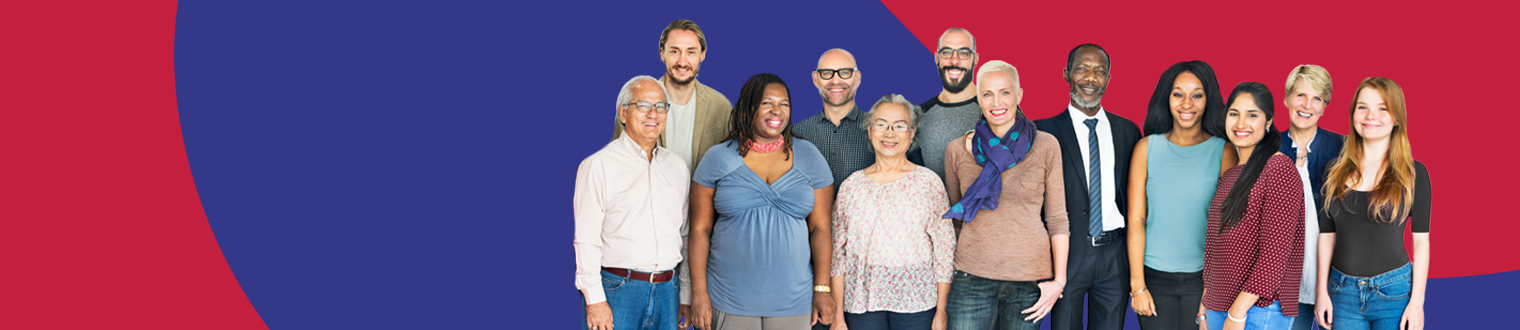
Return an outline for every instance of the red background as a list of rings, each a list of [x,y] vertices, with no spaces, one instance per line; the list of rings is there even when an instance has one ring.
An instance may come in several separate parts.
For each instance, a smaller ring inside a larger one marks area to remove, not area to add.
[[[1433,179],[1431,277],[1473,276],[1520,269],[1520,258],[1508,257],[1513,242],[1500,234],[1520,231],[1520,222],[1502,206],[1513,205],[1514,194],[1504,193],[1520,183],[1508,169],[1515,157],[1498,149],[1512,141],[1508,124],[1520,120],[1520,114],[1505,108],[1515,75],[1514,6],[1496,2],[1197,2],[1146,3],[1119,1],[1020,1],[917,2],[882,1],[928,49],[934,49],[943,30],[963,26],[975,35],[981,62],[1002,59],[1018,68],[1025,97],[1021,105],[1032,119],[1046,118],[1065,110],[1068,86],[1061,76],[1069,49],[1086,42],[1102,45],[1113,59],[1110,84],[1103,102],[1105,109],[1143,125],[1145,107],[1161,73],[1176,61],[1205,60],[1215,69],[1222,93],[1227,94],[1238,82],[1257,81],[1271,87],[1280,112],[1287,74],[1299,63],[1325,66],[1333,78],[1332,99],[1318,125],[1341,134],[1350,133],[1349,111],[1355,88],[1364,77],[1379,76],[1395,80],[1405,90],[1413,156],[1427,166]],[[1280,130],[1288,127],[1286,116],[1273,121]],[[934,62],[931,53],[924,52],[924,63]]]
[[[0,5],[0,67],[0,178],[0,274],[0,327],[11,329],[113,328],[202,329],[264,329],[264,324],[239,286],[221,252],[200,204],[182,142],[175,93],[174,48],[176,1],[91,2],[13,1]]]
[[[233,276],[208,225],[185,154],[176,103],[174,53],[176,1],[21,2],[11,1],[0,6],[0,131],[0,321],[6,329],[119,327],[213,329],[264,329],[264,324]],[[1035,119],[1051,116],[1064,107],[1067,84],[1059,78],[1069,48],[1088,41],[1103,45],[1114,57],[1114,76],[1104,103],[1108,110],[1139,122],[1158,73],[1174,62],[1201,58],[1214,66],[1225,90],[1243,80],[1261,81],[1280,93],[1287,71],[1297,64],[1320,64],[1335,77],[1335,92],[1322,126],[1346,134],[1347,110],[1353,86],[1366,76],[1384,76],[1398,81],[1406,90],[1415,157],[1427,164],[1436,183],[1431,277],[1471,276],[1520,269],[1508,236],[1520,228],[1508,207],[1517,177],[1508,173],[1514,157],[1504,150],[1518,114],[1508,109],[1515,49],[1512,5],[1496,2],[1236,3],[1018,2],[884,2],[928,49],[946,27],[961,26],[977,34],[982,60],[1003,59],[1019,67],[1027,97],[1023,105]],[[924,52],[925,66],[934,60]]]

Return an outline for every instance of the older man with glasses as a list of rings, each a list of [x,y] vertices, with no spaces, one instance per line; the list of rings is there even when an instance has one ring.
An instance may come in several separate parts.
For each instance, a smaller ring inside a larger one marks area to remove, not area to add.
[[[666,126],[666,118],[671,109],[660,82],[649,76],[638,76],[628,81],[619,93],[616,103],[621,135],[599,151],[586,158],[578,167],[573,201],[575,225],[576,285],[585,299],[586,327],[592,330],[641,329],[652,323],[654,329],[674,330],[684,322],[678,309],[679,300],[689,300],[689,275],[675,269],[685,258],[688,229],[688,188],[692,179],[685,160],[657,143]],[[671,280],[676,279],[679,273],[679,287]]]

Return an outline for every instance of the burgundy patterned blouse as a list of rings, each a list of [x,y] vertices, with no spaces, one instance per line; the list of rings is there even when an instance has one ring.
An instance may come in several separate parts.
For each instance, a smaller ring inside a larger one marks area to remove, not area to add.
[[[1304,255],[1304,203],[1302,183],[1294,167],[1293,160],[1283,155],[1273,155],[1270,159],[1250,191],[1245,217],[1224,232],[1220,233],[1222,205],[1228,193],[1234,186],[1245,166],[1236,166],[1223,174],[1209,212],[1203,275],[1207,291],[1203,299],[1204,307],[1212,311],[1227,311],[1241,291],[1261,296],[1254,306],[1265,307],[1279,300],[1284,316],[1298,316],[1298,295]]]

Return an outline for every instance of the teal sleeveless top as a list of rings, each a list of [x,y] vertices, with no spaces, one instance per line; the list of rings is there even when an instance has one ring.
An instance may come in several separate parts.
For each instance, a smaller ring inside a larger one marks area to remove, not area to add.
[[[1146,242],[1144,265],[1160,271],[1176,273],[1202,272],[1204,264],[1205,237],[1209,210],[1217,188],[1225,140],[1215,136],[1197,145],[1184,147],[1173,144],[1162,134],[1147,135],[1148,143],[1146,192]]]

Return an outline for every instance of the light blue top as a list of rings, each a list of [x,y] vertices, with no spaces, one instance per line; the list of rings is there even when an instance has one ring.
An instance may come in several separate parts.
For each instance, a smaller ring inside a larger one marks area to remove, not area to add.
[[[694,181],[702,186],[715,189],[713,204],[718,216],[714,224],[707,267],[708,294],[714,308],[728,314],[769,317],[803,315],[811,312],[813,278],[810,247],[806,218],[813,210],[815,198],[814,190],[834,184],[830,169],[818,149],[811,142],[793,138],[793,166],[773,183],[768,184],[745,164],[737,149],[737,143],[723,142],[711,147],[704,156],[693,176]]]
[[[1204,265],[1205,237],[1209,210],[1217,189],[1225,140],[1218,137],[1212,137],[1196,145],[1184,147],[1173,144],[1162,134],[1147,135],[1146,222],[1145,226],[1146,238],[1144,265],[1160,271],[1178,273],[1201,272]]]

